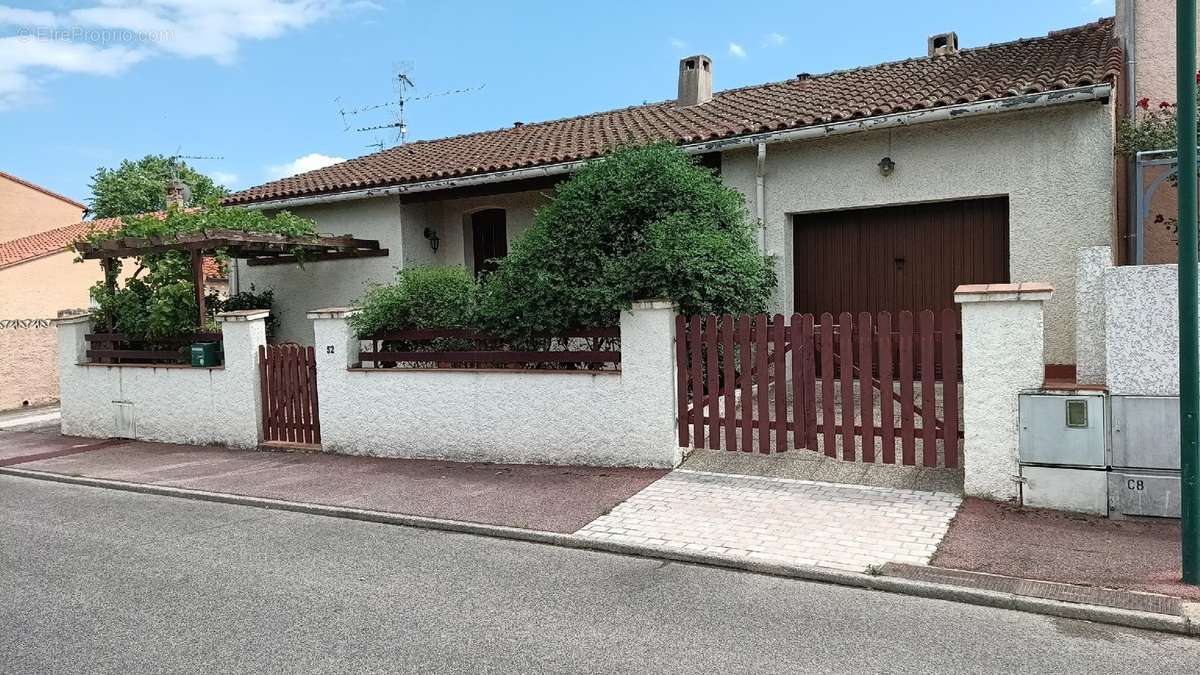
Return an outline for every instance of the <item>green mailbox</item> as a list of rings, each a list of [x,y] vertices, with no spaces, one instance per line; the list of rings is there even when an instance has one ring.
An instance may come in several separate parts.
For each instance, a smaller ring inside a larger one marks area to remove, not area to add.
[[[191,366],[196,367],[213,367],[221,365],[221,345],[216,342],[199,342],[191,344]]]

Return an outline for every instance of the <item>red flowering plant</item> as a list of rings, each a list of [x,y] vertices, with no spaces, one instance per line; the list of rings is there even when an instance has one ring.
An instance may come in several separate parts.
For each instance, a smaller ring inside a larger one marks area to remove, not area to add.
[[[1162,101],[1153,104],[1149,98],[1142,98],[1137,101],[1133,117],[1119,121],[1116,152],[1131,156],[1139,152],[1157,150],[1173,151],[1177,148],[1178,107],[1174,102]],[[1154,223],[1164,226],[1173,234],[1177,234],[1178,226],[1177,220],[1174,216],[1158,213],[1154,218]],[[1200,84],[1200,72],[1196,73],[1197,84]],[[1194,104],[1200,107],[1200,95]],[[1196,141],[1200,146],[1200,133]],[[1169,183],[1175,185],[1174,176]]]

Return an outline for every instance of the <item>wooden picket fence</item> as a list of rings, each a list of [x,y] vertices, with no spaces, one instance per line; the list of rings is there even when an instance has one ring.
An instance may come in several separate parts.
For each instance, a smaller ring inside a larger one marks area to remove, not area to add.
[[[789,324],[783,315],[676,317],[678,381],[679,443],[682,447],[755,451],[766,454],[804,448],[849,461],[953,468],[959,466],[961,403],[959,399],[961,350],[959,316],[948,308],[936,315],[933,311],[900,312],[894,325],[890,313],[831,316],[791,315]]]
[[[315,445],[321,443],[321,436],[317,395],[315,354],[313,346],[287,345],[259,346],[259,364],[264,442],[305,445]]]

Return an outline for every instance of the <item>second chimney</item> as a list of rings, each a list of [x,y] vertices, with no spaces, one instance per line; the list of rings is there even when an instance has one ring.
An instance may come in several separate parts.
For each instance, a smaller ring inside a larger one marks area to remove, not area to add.
[[[940,34],[929,36],[927,43],[929,57],[948,55],[958,52],[958,38],[956,32],[949,32]]]
[[[712,68],[711,59],[704,55],[695,55],[680,60],[679,67],[677,107],[686,107],[706,103],[712,99]]]

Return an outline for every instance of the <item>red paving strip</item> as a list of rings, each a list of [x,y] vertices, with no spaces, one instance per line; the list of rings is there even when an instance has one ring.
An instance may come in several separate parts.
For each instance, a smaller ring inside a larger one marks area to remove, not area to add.
[[[20,468],[55,473],[363,509],[571,534],[667,473],[667,470],[463,463],[435,460],[412,460],[235,450],[138,442],[121,442],[96,451],[25,462]]]
[[[1169,519],[1142,519],[1112,520],[1101,517],[1022,507],[968,498],[964,503],[930,565],[940,567],[1054,582],[1164,594],[1200,601],[1200,588],[1181,584],[1180,521]]]
[[[8,432],[0,436],[0,468],[19,464],[88,452],[128,442],[122,439],[106,439],[102,440],[60,436],[48,436],[44,434],[16,432]]]

